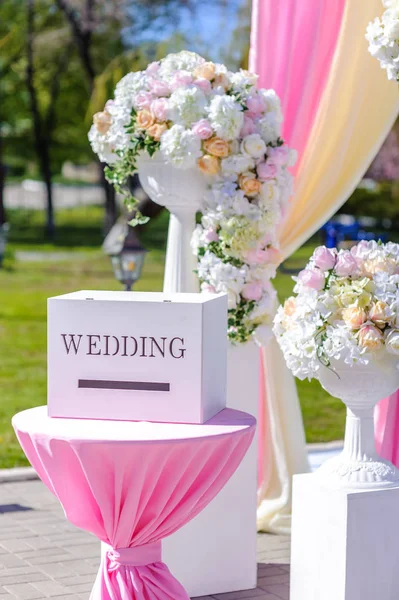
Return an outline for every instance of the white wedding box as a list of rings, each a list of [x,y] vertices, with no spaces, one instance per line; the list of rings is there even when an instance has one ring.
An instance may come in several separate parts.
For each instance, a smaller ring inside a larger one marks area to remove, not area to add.
[[[80,291],[48,299],[48,409],[50,417],[59,417],[191,423],[203,423],[226,407],[227,317],[227,298],[226,294],[161,293]]]

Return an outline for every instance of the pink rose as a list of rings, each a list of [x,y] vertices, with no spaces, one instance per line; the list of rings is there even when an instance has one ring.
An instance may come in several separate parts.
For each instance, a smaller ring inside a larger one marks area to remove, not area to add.
[[[327,271],[332,269],[335,265],[336,261],[336,249],[329,249],[324,246],[319,246],[321,247],[316,248],[313,254],[313,258],[315,265],[323,271]]]
[[[262,296],[263,291],[261,283],[257,282],[252,282],[254,283],[249,283],[245,284],[243,288],[241,294],[244,299],[249,300],[259,301]]]
[[[258,116],[259,116],[263,113],[265,109],[265,105],[264,101],[262,97],[258,95],[254,95],[247,98],[246,105],[247,106],[249,115],[253,117]]]
[[[143,91],[138,93],[135,99],[135,105],[138,110],[147,109],[149,109],[153,98],[152,94],[148,92]]]
[[[216,291],[215,287],[205,282],[204,281],[201,285],[201,291],[203,292],[212,293],[216,293]]]
[[[259,178],[263,180],[271,179],[275,178],[278,172],[278,167],[274,164],[268,161],[266,162],[260,162],[257,166],[257,173]]]
[[[205,94],[210,93],[210,92],[212,88],[210,81],[204,78],[198,78],[194,83],[195,86],[202,90]]]
[[[151,91],[155,96],[159,96],[163,97],[169,95],[171,90],[170,89],[167,83],[163,81],[155,79],[153,79],[152,81],[151,79],[149,86]]]
[[[146,73],[149,75],[153,75],[159,71],[160,66],[158,62],[154,61],[147,66]]]
[[[265,250],[256,249],[253,249],[249,250],[244,253],[244,257],[245,261],[249,264],[259,264],[266,263],[267,261],[267,254]]]
[[[305,269],[300,272],[298,276],[298,280],[301,284],[305,286],[316,290],[320,290],[324,287],[325,283],[325,277],[322,271],[315,269]]]
[[[264,263],[278,264],[281,259],[281,255],[278,249],[272,247],[264,249],[252,249],[245,252],[244,257],[245,261],[249,264],[266,264]]]
[[[335,267],[335,273],[339,276],[345,277],[354,275],[358,271],[357,263],[355,259],[349,251],[344,252],[339,254],[337,260]]]
[[[215,242],[219,241],[219,237],[215,230],[208,230],[205,234],[205,240],[208,242]]]
[[[187,71],[182,70],[176,72],[173,77],[170,86],[172,90],[175,90],[181,87],[184,87],[191,84],[193,80],[192,74]]]
[[[288,164],[289,154],[289,149],[285,146],[281,146],[279,147],[269,147],[267,150],[268,156],[270,161],[276,165],[282,166]]]
[[[244,117],[244,123],[240,133],[240,138],[244,138],[251,134],[256,133],[256,127],[254,121],[246,115]]]
[[[163,98],[158,98],[153,101],[151,105],[151,110],[157,121],[165,122],[168,118],[169,103],[166,98],[162,97]]]
[[[201,120],[195,123],[192,128],[193,133],[203,140],[209,139],[213,134],[212,126],[211,126],[210,122],[206,119],[201,119]]]

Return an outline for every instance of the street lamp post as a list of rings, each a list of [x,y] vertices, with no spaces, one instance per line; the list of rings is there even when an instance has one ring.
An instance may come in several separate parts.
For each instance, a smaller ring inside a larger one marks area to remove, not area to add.
[[[125,291],[130,291],[135,283],[141,275],[145,257],[147,251],[141,244],[133,227],[125,223],[117,223],[116,236],[111,234],[108,243],[104,244],[104,248],[106,252],[110,256],[113,269],[116,279],[125,285]]]

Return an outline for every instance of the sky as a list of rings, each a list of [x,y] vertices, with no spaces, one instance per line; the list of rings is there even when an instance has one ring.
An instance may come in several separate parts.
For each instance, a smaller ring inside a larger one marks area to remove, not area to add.
[[[165,15],[153,19],[149,26],[140,31],[125,28],[125,40],[128,45],[157,40],[161,41],[170,39],[176,33],[182,33],[188,41],[190,49],[198,52],[213,60],[223,60],[231,42],[231,36],[240,24],[239,9],[248,5],[248,0],[194,0],[195,8],[194,12],[184,7],[180,7],[176,15]],[[131,17],[134,23],[139,21],[134,11],[140,10],[135,3],[131,8]]]

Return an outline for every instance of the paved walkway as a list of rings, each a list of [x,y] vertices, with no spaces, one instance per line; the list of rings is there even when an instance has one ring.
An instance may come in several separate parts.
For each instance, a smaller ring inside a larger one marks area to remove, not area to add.
[[[53,598],[59,600],[88,599],[98,569],[100,548],[97,539],[77,529],[66,520],[58,502],[39,480],[0,484],[0,600],[35,600]],[[258,535],[258,556],[259,568],[258,585],[256,589],[204,598],[200,600],[289,600],[289,538],[284,536]]]

